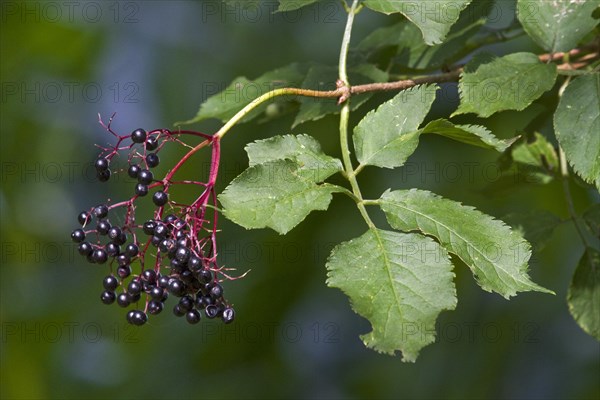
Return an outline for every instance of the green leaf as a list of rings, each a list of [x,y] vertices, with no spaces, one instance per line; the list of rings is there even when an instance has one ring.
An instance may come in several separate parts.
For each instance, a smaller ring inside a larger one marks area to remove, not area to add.
[[[206,119],[215,118],[225,122],[232,117],[245,106],[259,96],[271,90],[284,87],[298,86],[303,79],[306,69],[305,65],[295,63],[266,73],[254,80],[249,80],[244,77],[238,77],[224,90],[208,98],[201,106],[196,116],[189,120],[181,122],[177,122],[176,125],[190,124],[199,122]],[[268,105],[265,104],[246,116],[242,122],[246,122],[260,115]],[[289,101],[282,98],[278,98],[274,101]]]
[[[509,225],[528,240],[533,246],[536,251],[541,251],[551,238],[554,231],[562,222],[560,218],[554,214],[544,210],[532,210],[526,213],[514,213],[507,215],[504,219]]]
[[[316,2],[320,0],[279,0],[279,6],[277,10],[279,12],[292,11],[307,6]]]
[[[596,238],[600,238],[600,203],[598,203],[593,205],[584,212],[582,216],[585,223],[591,232]]]
[[[337,103],[337,99],[333,98],[320,98],[302,97],[300,100],[301,105],[292,127],[293,128],[302,123],[313,120],[318,120],[329,114],[336,114],[340,112],[340,107]],[[317,65],[310,68],[301,88],[319,90],[335,90],[338,77],[338,71],[336,67]],[[353,67],[349,71],[349,79],[352,85],[357,85],[375,82],[385,82],[389,79],[387,73],[370,64],[365,64]],[[367,101],[374,93],[364,93],[352,96],[351,106],[351,110],[355,110]]]
[[[568,291],[567,297],[570,313],[579,325],[585,332],[599,340],[600,340],[600,253],[588,247],[580,260],[575,272]]]
[[[422,133],[432,133],[440,135],[468,144],[489,149],[493,149],[502,152],[508,148],[519,137],[508,140],[501,140],[497,138],[485,127],[477,125],[455,125],[449,121],[444,119],[438,119],[429,123],[419,131]]]
[[[382,230],[373,228],[358,238],[340,244],[334,248],[327,262],[328,276],[327,285],[341,289],[350,299],[355,312],[368,319],[372,326],[372,332],[361,336],[366,346],[387,354],[393,354],[398,350],[402,351],[403,361],[415,361],[421,349],[435,340],[435,321],[441,311],[454,309],[456,305],[456,293],[453,281],[452,267],[447,252],[430,238],[415,234],[408,234]]]
[[[417,26],[421,31],[426,44],[431,45],[441,43],[446,36],[452,25],[457,22],[461,11],[472,1],[470,0],[440,0],[433,2],[416,2],[413,0],[366,0],[362,3],[367,7],[375,11],[387,14],[400,13]]]
[[[554,147],[544,136],[535,131],[533,141],[525,141],[515,146],[512,150],[511,154],[514,161],[523,164],[538,168],[542,170],[556,172],[559,167],[559,161]]]
[[[335,158],[328,156],[322,152],[320,145],[317,140],[310,136],[306,135],[286,135],[284,136],[277,136],[270,138],[253,142],[246,146],[246,152],[248,153],[250,166],[261,164],[273,161],[288,159],[293,161],[299,166],[298,173],[302,176],[308,179],[312,179],[315,183],[322,182],[327,178],[343,169],[341,161]]]
[[[518,18],[528,35],[539,45],[547,51],[556,52],[567,52],[577,46],[578,42],[594,29],[598,22],[592,16],[593,11],[598,5],[598,1],[583,1],[579,0],[569,1],[525,0],[518,0],[517,7]]]
[[[534,53],[514,53],[503,57],[494,59],[490,62],[480,65],[476,68],[472,65],[467,64],[459,82],[460,97],[461,101],[458,109],[453,115],[469,113],[475,113],[482,117],[487,117],[498,111],[507,110],[523,110],[544,93],[552,88],[557,77],[556,65],[542,63]]]
[[[435,98],[436,87],[432,85],[421,85],[398,93],[395,97],[368,113],[354,129],[353,139],[357,157],[361,165],[371,165],[388,168],[400,167],[417,147],[419,134],[417,129],[427,114]]]
[[[425,234],[434,236],[450,252],[457,255],[472,271],[478,284],[485,290],[497,292],[506,298],[514,295],[518,292],[534,290],[549,293],[554,293],[530,281],[527,272],[527,265],[531,252],[529,244],[519,235],[502,222],[480,212],[473,208],[436,195],[428,191],[413,189],[414,190],[386,191],[378,202],[385,213],[388,221],[393,228],[406,231],[418,230]]]
[[[566,88],[560,100],[554,116],[554,127],[557,138],[569,162],[577,173],[586,181],[595,184],[600,191],[600,74],[596,73],[579,77],[573,80]]]
[[[224,208],[224,215],[234,222],[248,229],[253,229],[269,227],[281,234],[285,234],[304,219],[312,210],[326,210],[331,200],[331,194],[340,191],[339,187],[326,184],[318,185],[303,176],[300,166],[291,160],[280,160],[251,166],[232,181],[218,198]]]

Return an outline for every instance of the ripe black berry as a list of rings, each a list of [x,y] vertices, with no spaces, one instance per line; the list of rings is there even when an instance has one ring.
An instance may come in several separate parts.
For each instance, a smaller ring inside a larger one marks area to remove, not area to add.
[[[141,128],[137,128],[139,129],[134,130],[131,135],[131,138],[134,143],[143,143],[146,141],[147,135],[145,130]]]
[[[189,296],[185,296],[181,298],[178,304],[179,304],[180,308],[185,311],[188,311],[192,309],[194,305],[194,303],[193,299]]]
[[[175,241],[172,239],[164,239],[160,242],[159,246],[159,250],[160,248],[161,252],[168,252],[175,248]]]
[[[149,184],[153,181],[153,173],[146,169],[144,169],[138,172],[138,182],[144,184],[148,185]]]
[[[78,221],[83,227],[88,221],[89,223],[90,218],[91,218],[89,213],[84,211],[78,215]]]
[[[131,261],[130,257],[126,254],[122,253],[117,256],[117,264],[122,267],[127,266],[129,265]]]
[[[156,300],[161,300],[164,294],[164,288],[153,286],[149,293],[152,298]]]
[[[150,153],[146,155],[146,162],[149,168],[152,168],[158,166],[160,162],[160,160],[159,156],[155,153]]]
[[[122,279],[124,279],[131,275],[131,268],[128,264],[127,266],[119,266],[117,269],[117,275]]]
[[[189,269],[194,272],[199,272],[202,267],[202,262],[200,258],[194,255],[190,255],[189,259],[187,264]]]
[[[149,137],[148,137],[145,144],[146,150],[151,151],[155,151],[158,146],[158,138],[155,136],[151,136]]]
[[[173,279],[173,280],[169,282],[168,287],[169,292],[174,295],[178,297],[180,297],[184,294],[185,290],[185,288],[184,283],[177,279]]]
[[[157,315],[158,314],[162,311],[164,306],[162,302],[158,300],[153,300],[149,302],[148,307],[148,312],[153,315]]]
[[[111,175],[111,171],[109,170],[105,170],[101,171],[97,171],[96,175],[97,179],[101,182],[106,182],[110,179]]]
[[[142,197],[147,195],[148,193],[148,187],[146,184],[138,183],[137,185],[136,183],[135,191],[134,191],[136,195]]]
[[[108,234],[108,233],[112,226],[111,225],[107,220],[100,220],[98,223],[96,228],[99,234],[104,235]]]
[[[147,220],[143,225],[143,231],[148,235],[152,235],[154,234],[154,230],[156,226],[156,222],[153,220]]]
[[[182,309],[181,308],[179,304],[178,304],[174,306],[173,310],[173,314],[178,317],[184,316],[186,312]]]
[[[178,219],[174,214],[169,214],[163,218],[163,221],[167,224],[171,224],[171,225],[175,223]]]
[[[134,325],[139,326],[140,326],[146,323],[148,318],[146,314],[142,311],[138,310],[133,310],[131,315],[128,312],[127,318],[128,322],[129,322]]]
[[[158,284],[160,288],[168,288],[169,283],[170,279],[168,276],[164,275],[160,277],[158,281]]]
[[[132,243],[126,246],[125,252],[128,256],[133,257],[137,256],[139,252],[139,248],[137,244]]]
[[[153,196],[153,200],[154,204],[160,207],[160,206],[164,206],[168,201],[168,194],[163,191],[156,191]]]
[[[129,306],[131,302],[130,299],[129,295],[126,293],[120,293],[117,297],[117,303],[119,306],[124,308]]]
[[[109,166],[109,160],[105,158],[98,158],[95,163],[95,167],[98,172],[107,170]]]
[[[113,291],[119,286],[119,281],[116,277],[112,275],[109,275],[104,278],[103,282],[103,286],[106,290]]]
[[[115,293],[111,291],[107,290],[105,290],[101,295],[101,300],[103,303],[108,305],[113,303],[115,301],[116,297]]]
[[[115,244],[122,245],[126,243],[127,241],[127,235],[125,232],[121,232],[121,234],[115,239],[113,241]]]
[[[180,247],[176,249],[175,257],[176,259],[184,264],[187,263],[190,257],[191,253],[189,249],[185,247]]]
[[[83,242],[79,244],[78,249],[79,253],[84,256],[88,256],[92,254],[93,250],[93,246],[88,242]]]
[[[235,317],[235,312],[233,308],[228,307],[223,310],[222,317],[223,322],[227,324],[233,322],[233,321]]]
[[[128,294],[133,295],[139,294],[142,290],[142,286],[138,281],[134,280],[132,280],[129,284],[127,288],[127,290]]]
[[[108,232],[108,237],[112,240],[118,239],[122,232],[121,228],[117,227],[118,226],[114,226],[110,228]]]
[[[207,305],[205,309],[205,314],[207,318],[212,319],[218,316],[220,310],[219,309],[216,305]]]
[[[155,271],[153,270],[144,270],[142,274],[142,279],[147,282],[152,283],[154,283],[156,279],[157,276]]]
[[[216,299],[220,298],[223,294],[223,289],[221,285],[217,284],[215,284],[210,290],[209,295],[214,298]]]
[[[203,283],[207,283],[211,281],[213,277],[212,278],[212,274],[209,270],[205,269],[206,270],[202,270],[198,275],[198,279]]]
[[[157,223],[157,225],[155,226],[153,234],[157,237],[162,238],[166,237],[169,232],[169,230],[167,226],[162,223]]]
[[[71,233],[71,237],[74,243],[80,243],[84,241],[85,239],[85,232],[81,229],[76,229]]]
[[[102,249],[95,249],[93,253],[93,259],[95,263],[102,264],[106,262],[108,257],[106,251]]]
[[[110,242],[106,244],[105,249],[108,255],[109,256],[114,257],[120,254],[120,246],[112,242]]]
[[[192,324],[196,324],[200,321],[201,317],[201,315],[199,311],[197,310],[192,310],[186,313],[186,319],[188,323]]]
[[[180,278],[183,282],[187,284],[191,284],[194,279],[193,273],[190,271],[186,269],[187,270],[183,270],[180,274]]]
[[[136,179],[141,169],[139,166],[134,164],[135,165],[130,165],[128,169],[128,175],[132,178]]]
[[[99,205],[94,208],[93,213],[96,218],[101,219],[107,217],[109,210],[107,205],[101,204],[103,205]]]

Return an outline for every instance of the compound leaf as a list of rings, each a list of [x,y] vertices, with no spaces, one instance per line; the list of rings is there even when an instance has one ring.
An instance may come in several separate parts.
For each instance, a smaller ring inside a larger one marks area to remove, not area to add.
[[[415,361],[421,348],[435,341],[435,321],[441,311],[454,309],[456,305],[456,293],[453,281],[454,276],[447,252],[431,239],[417,234],[411,234],[388,231],[373,228],[358,238],[342,243],[333,249],[327,263],[328,274],[327,285],[341,289],[350,298],[353,309],[360,315],[368,319],[373,330],[361,337],[366,346],[387,354],[393,354],[400,349],[404,361]]]
[[[598,23],[592,16],[594,9],[599,6],[597,1],[583,1],[579,0],[569,1],[525,0],[518,0],[517,7],[517,16],[528,35],[539,45],[547,51],[556,52],[567,52],[574,48]]]
[[[458,21],[460,13],[472,0],[440,0],[433,2],[421,1],[423,2],[416,2],[412,0],[366,0],[362,3],[367,7],[375,11],[387,14],[400,13],[413,23],[421,30],[424,42],[428,45],[434,45],[442,42],[446,36],[452,25]]]
[[[302,176],[308,179],[312,179],[315,183],[321,182],[330,176],[342,170],[343,168],[340,160],[329,156],[322,152],[319,142],[311,136],[305,135],[284,135],[256,141],[247,145],[246,150],[249,157],[249,165],[251,166],[267,162],[288,159],[293,161],[299,165],[298,173]]]
[[[570,285],[567,296],[567,300],[570,312],[581,328],[590,335],[600,340],[600,252],[588,247],[579,262]]]
[[[475,113],[482,117],[488,117],[496,112],[506,110],[523,110],[553,86],[557,76],[556,65],[542,63],[535,54],[522,52],[510,54],[503,57],[489,59],[483,64],[483,57],[479,57],[468,64],[462,74],[459,83],[460,105],[454,115],[469,113]]]
[[[196,116],[189,120],[175,123],[179,125],[196,123],[206,119],[215,118],[225,122],[235,115],[240,110],[256,98],[265,93],[274,89],[293,86],[298,86],[303,79],[307,69],[306,65],[294,63],[285,67],[268,72],[253,80],[250,80],[245,77],[238,77],[226,88],[218,93],[211,96],[202,103]],[[246,122],[258,116],[263,112],[266,105],[255,110],[244,118],[242,122]],[[287,101],[284,99],[278,98],[273,101]]]
[[[371,165],[388,168],[400,167],[417,147],[419,134],[417,130],[427,114],[435,98],[436,87],[432,85],[421,85],[398,93],[395,97],[379,106],[376,110],[369,111],[354,129],[353,139],[357,157],[361,165]]]
[[[456,125],[445,119],[438,119],[429,123],[421,129],[421,133],[432,133],[437,134],[468,144],[489,149],[493,149],[502,152],[508,148],[517,138],[509,140],[502,140],[495,137],[488,129],[483,126],[475,125]]]
[[[577,173],[586,181],[595,185],[600,191],[600,74],[595,73],[578,77],[571,82],[564,91],[554,116],[554,123],[555,133],[560,144],[565,153],[567,159]]]
[[[340,190],[337,186],[324,184],[318,186],[314,181],[304,177],[298,164],[290,160],[279,160],[251,166],[234,179],[219,196],[219,200],[224,208],[224,215],[234,222],[248,229],[253,229],[269,227],[281,234],[285,234],[304,219],[312,210],[326,210],[331,200],[331,194]]]
[[[393,228],[406,231],[416,230],[435,237],[450,252],[457,255],[472,271],[477,282],[484,290],[496,292],[507,298],[519,292],[532,290],[550,293],[552,292],[532,282],[527,275],[527,263],[531,254],[529,243],[503,223],[473,208],[423,190],[411,189],[413,190],[386,191],[378,202],[385,213],[388,221]]]

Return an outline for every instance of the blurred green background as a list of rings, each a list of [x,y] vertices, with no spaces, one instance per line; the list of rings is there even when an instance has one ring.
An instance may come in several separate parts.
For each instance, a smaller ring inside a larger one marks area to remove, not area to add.
[[[127,326],[123,308],[102,305],[98,297],[108,268],[88,264],[79,257],[69,238],[79,211],[110,198],[115,201],[128,197],[131,187],[121,175],[106,185],[95,182],[91,166],[98,152],[94,144],[107,142],[108,136],[97,123],[98,113],[107,118],[116,111],[113,127],[121,134],[142,126],[147,129],[166,127],[195,115],[200,102],[240,74],[253,79],[264,72],[300,60],[335,65],[346,15],[337,1],[330,1],[289,14],[271,14],[277,2],[264,0],[258,8],[224,7],[218,1],[76,2],[1,2],[1,232],[0,289],[1,349],[0,396],[4,399],[308,398],[600,398],[600,345],[573,322],[566,305],[566,289],[582,248],[572,226],[565,222],[531,258],[531,275],[536,282],[557,292],[556,296],[525,292],[510,301],[480,290],[466,267],[457,269],[458,308],[439,317],[438,342],[424,349],[415,365],[365,349],[358,336],[370,330],[368,322],[352,312],[346,296],[325,286],[325,260],[332,246],[362,233],[366,227],[349,199],[335,197],[328,212],[315,212],[285,237],[268,230],[248,231],[224,220],[221,226],[221,263],[252,271],[242,280],[226,283],[228,298],[236,305],[237,317],[235,324],[206,323],[190,326],[167,310],[140,329]],[[420,187],[477,207],[500,218],[510,213],[540,208],[566,218],[566,206],[558,182],[491,193],[483,189],[497,180],[496,154],[434,137],[427,137],[402,171],[367,170],[359,177],[366,197],[373,198],[386,188]],[[224,139],[220,190],[247,165],[244,144],[253,140],[290,132],[293,115],[269,123],[239,125]],[[550,133],[548,115],[556,100],[550,95],[522,114],[503,112],[485,122],[499,137],[513,137],[537,115],[533,128]],[[293,133],[309,133],[319,139],[327,153],[340,156],[335,116],[297,127]],[[365,10],[356,19],[353,43],[392,19]],[[456,105],[456,85],[447,85],[429,118],[447,115]],[[513,18],[514,1],[497,1],[496,27],[508,25]],[[575,203],[579,212],[598,199],[574,184]],[[524,38],[492,48],[499,53],[535,48]],[[199,175],[207,173],[207,159],[200,157],[187,170]],[[161,171],[176,162],[181,152],[163,154]],[[210,120],[194,127],[211,134],[220,124]],[[363,106],[351,119],[355,122],[371,107]],[[387,97],[378,95],[368,103],[372,107]],[[375,219],[385,227],[383,216],[374,212]]]

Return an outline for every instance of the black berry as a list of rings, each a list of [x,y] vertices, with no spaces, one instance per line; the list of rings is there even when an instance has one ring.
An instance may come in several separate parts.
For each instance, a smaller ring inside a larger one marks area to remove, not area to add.
[[[205,314],[207,318],[212,319],[219,315],[219,308],[215,305],[207,305],[205,309]]]
[[[118,227],[116,226],[114,226],[110,228],[108,232],[108,237],[112,240],[118,239],[121,234],[122,234],[122,230]]]
[[[131,272],[131,268],[128,264],[127,266],[119,266],[117,269],[117,274],[120,278],[124,279],[130,276]]]
[[[116,277],[112,275],[109,275],[104,278],[103,282],[103,286],[106,290],[113,291],[119,286],[119,281]]]
[[[98,172],[108,170],[109,164],[109,160],[105,158],[98,158],[95,163],[95,167]]]
[[[158,166],[160,162],[160,160],[159,156],[155,153],[150,153],[146,155],[146,162],[149,168],[152,168]]]
[[[198,310],[191,310],[186,313],[186,319],[188,323],[192,324],[196,324],[200,321],[201,317],[201,315]]]
[[[101,171],[97,171],[96,175],[97,179],[101,182],[106,182],[110,179],[111,175],[111,171],[109,170],[105,170]]]
[[[158,300],[153,300],[149,302],[148,307],[148,312],[153,315],[157,315],[158,314],[162,311],[164,306],[162,302]]]
[[[93,213],[96,218],[101,219],[107,217],[109,210],[107,205],[101,204],[103,205],[99,205],[94,208]]]
[[[80,243],[84,241],[85,239],[85,232],[81,229],[76,229],[71,233],[71,237],[74,243]]]
[[[154,234],[154,230],[156,226],[156,222],[153,220],[147,220],[143,225],[143,231],[148,235],[152,235]]]
[[[139,183],[146,184],[146,185],[150,184],[153,180],[153,173],[146,169],[142,169],[144,170],[139,171],[138,176],[137,178]]]
[[[134,164],[135,165],[130,165],[128,169],[128,175],[132,178],[136,179],[141,169],[139,166]]]
[[[235,317],[235,313],[233,308],[228,307],[223,310],[222,317],[223,322],[227,324],[233,322],[233,321]]]
[[[163,191],[158,191],[156,192],[155,192],[152,199],[155,205],[160,206],[158,207],[163,206],[168,202],[168,194]]]
[[[146,141],[147,135],[146,131],[141,128],[137,128],[139,129],[134,130],[131,135],[131,138],[134,143],[143,143]]]
[[[82,226],[86,225],[87,221],[88,223],[90,219],[90,215],[88,212],[82,211],[78,216],[78,221]]]
[[[152,283],[154,283],[156,280],[156,276],[157,278],[156,272],[153,270],[144,270],[142,274],[142,279],[147,282]]]
[[[134,280],[132,280],[129,284],[127,288],[127,290],[128,294],[133,295],[139,294],[142,290],[142,286],[138,281]]]
[[[88,242],[83,242],[79,244],[78,249],[79,253],[84,256],[88,256],[92,254],[93,250],[93,246]]]
[[[142,197],[147,195],[148,193],[148,187],[146,184],[138,183],[135,188],[135,194],[138,196]]]
[[[105,290],[101,295],[101,301],[105,304],[111,304],[115,301],[116,297],[116,296],[113,291]]]
[[[173,280],[169,282],[168,287],[169,292],[174,295],[178,297],[180,297],[184,294],[185,290],[185,288],[184,283],[177,279],[173,279]]]
[[[158,138],[155,136],[152,136],[148,137],[145,144],[146,150],[151,151],[153,151],[157,149],[158,145]]]
[[[189,249],[185,247],[180,247],[176,249],[175,258],[179,261],[183,263],[187,263],[190,257],[191,253]]]
[[[137,256],[139,252],[139,248],[137,245],[137,244],[132,243],[126,246],[125,252],[128,256],[133,257]]]
[[[100,220],[98,223],[96,228],[99,234],[104,235],[108,234],[108,233],[112,226],[111,225],[107,220]]]
[[[142,311],[138,310],[134,310],[133,309],[132,314],[128,314],[127,319],[131,324],[138,326],[140,326],[146,323],[148,318],[146,314]]]
[[[106,262],[108,257],[108,256],[105,250],[101,249],[95,249],[93,253],[93,259],[95,263],[102,264]]]
[[[112,242],[110,242],[106,244],[105,249],[108,255],[109,256],[114,257],[120,254],[120,247],[119,245]]]
[[[124,308],[129,306],[131,302],[130,299],[129,295],[126,293],[120,293],[117,297],[117,304],[122,307]]]

